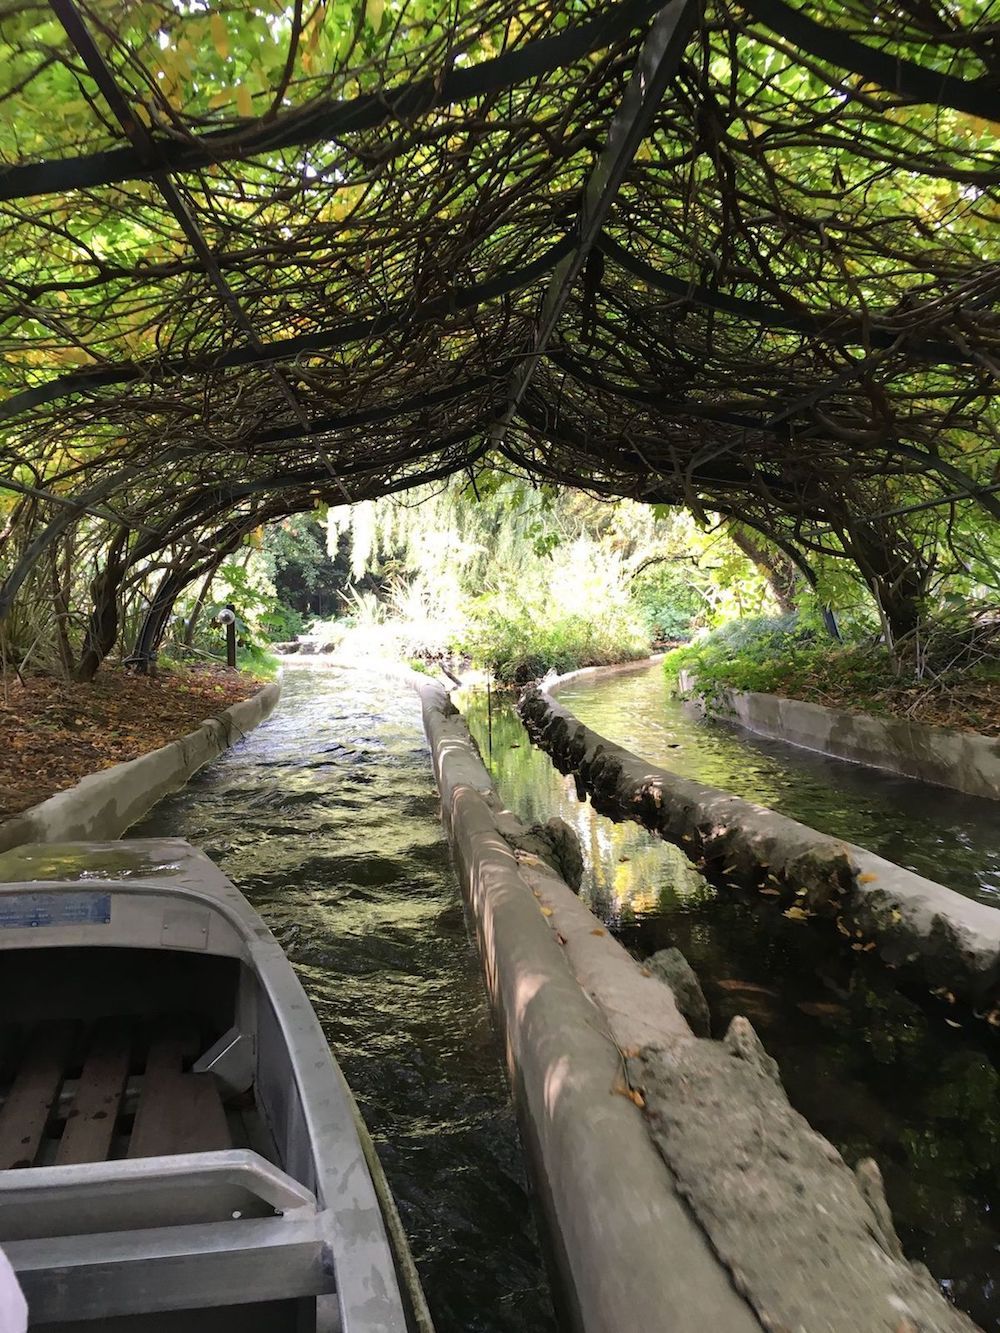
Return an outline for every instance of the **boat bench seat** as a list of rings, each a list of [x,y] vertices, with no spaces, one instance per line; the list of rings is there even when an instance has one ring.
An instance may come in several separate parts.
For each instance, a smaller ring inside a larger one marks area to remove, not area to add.
[[[232,1142],[219,1087],[211,1074],[189,1072],[199,1049],[197,1025],[191,1020],[170,1019],[144,1025],[110,1017],[85,1030],[72,1021],[48,1021],[22,1034],[9,1034],[19,1056],[0,1110],[0,1170],[105,1161],[114,1156],[137,1158],[228,1148]]]
[[[233,1149],[85,1164],[13,1169],[0,1174],[0,1240],[21,1282],[35,1323],[111,1318],[125,1314],[193,1308],[201,1304],[238,1304],[333,1293],[332,1263],[325,1246],[321,1212],[314,1194],[254,1151]]]

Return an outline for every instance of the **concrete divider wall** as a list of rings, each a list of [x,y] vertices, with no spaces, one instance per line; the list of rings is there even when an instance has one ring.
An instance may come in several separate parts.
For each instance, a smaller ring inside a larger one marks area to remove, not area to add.
[[[583,725],[550,693],[570,676],[546,682],[545,688],[527,691],[520,708],[530,730],[564,771],[576,774],[600,807],[643,823],[736,882],[779,887],[798,910],[837,918],[844,943],[874,949],[892,967],[907,967],[931,988],[944,987],[972,1005],[1000,1017],[1000,911],[912,873],[868,851],[819,832],[764,807],[653,765]]]
[[[279,700],[281,687],[277,680],[268,684],[250,698],[232,705],[217,716],[203,721],[194,732],[146,754],[87,776],[71,788],[57,794],[0,824],[0,852],[27,842],[48,843],[82,840],[103,841],[117,838],[150,810],[159,799],[181,787],[196,771],[223,752],[268,717]]]
[[[547,1219],[573,1326],[584,1333],[760,1333],[763,1328],[801,1329],[814,1333],[898,1333],[902,1328],[971,1333],[975,1326],[945,1300],[926,1271],[905,1262],[873,1161],[851,1172],[838,1153],[789,1106],[776,1071],[745,1019],[735,1019],[723,1041],[696,1039],[679,1013],[671,991],[628,955],[547,863],[531,850],[538,842],[502,804],[463,721],[442,686],[411,673],[410,682],[419,693],[442,803],[442,814],[475,930],[498,1031],[504,1043],[524,1140]]]
[[[624,1023],[637,1022],[636,1046],[655,1038],[659,1046],[691,1036],[665,986],[642,973],[603,930],[570,889],[531,855],[519,858],[500,828],[516,835],[515,821],[505,813],[463,722],[441,685],[418,679],[425,725],[442,800],[442,815],[475,928],[485,976],[513,1084],[524,1138],[545,1210],[573,1326],[588,1333],[621,1333],[633,1329],[670,1329],[672,1333],[759,1333],[760,1326],[682,1203],[624,1083],[624,1057],[604,1014],[574,976],[558,936],[594,946],[589,959],[592,984],[610,971],[620,991],[641,988],[620,1010]]]

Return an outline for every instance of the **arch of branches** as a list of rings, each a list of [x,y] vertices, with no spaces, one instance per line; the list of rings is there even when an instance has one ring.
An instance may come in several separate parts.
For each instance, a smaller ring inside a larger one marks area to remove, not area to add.
[[[612,495],[709,510],[744,521],[810,573],[817,554],[854,561],[897,634],[913,626],[931,569],[930,540],[1000,518],[996,385],[1000,367],[999,24],[980,0],[671,0],[663,9],[648,0],[92,0],[16,0],[0,22],[0,627],[6,651],[44,641],[77,676],[90,677],[129,624],[140,659],[153,653],[178,592],[219,565],[260,524],[318,504],[354,502],[486,465]]]

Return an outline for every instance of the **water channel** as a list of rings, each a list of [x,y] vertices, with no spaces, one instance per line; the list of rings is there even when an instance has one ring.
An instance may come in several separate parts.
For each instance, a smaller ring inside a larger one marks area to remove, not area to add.
[[[577,678],[559,690],[559,701],[595,731],[663,767],[775,809],[807,825],[862,846],[961,893],[1000,906],[1000,804],[973,797],[758,736],[739,727],[699,718],[695,710],[672,697],[660,663],[643,670],[616,675]]]
[[[515,1124],[451,865],[437,819],[437,799],[415,699],[397,686],[352,672],[294,667],[286,672],[283,704],[269,722],[155,810],[134,835],[180,835],[207,849],[265,917],[300,974],[372,1130],[415,1252],[439,1333],[556,1333]],[[822,932],[705,881],[677,849],[630,823],[614,823],[598,814],[530,743],[511,704],[493,700],[491,727],[484,696],[465,699],[466,714],[505,801],[529,823],[560,813],[581,837],[587,865],[583,893],[589,904],[639,958],[671,943],[680,946],[702,978],[718,1034],[735,1013],[747,1014],[778,1061],[792,1102],[853,1161],[869,1153],[879,1161],[907,1255],[925,1261],[949,1295],[990,1333],[1000,1331],[1000,1086],[991,1033],[897,992],[878,964],[840,948]],[[657,698],[654,681],[642,674],[590,684],[593,725],[608,727],[603,690],[636,731],[638,707]],[[687,719],[691,760],[702,725]],[[709,779],[727,786],[719,757]]]
[[[708,883],[676,848],[629,822],[616,823],[596,813],[527,737],[511,701],[475,694],[459,701],[505,803],[529,824],[559,814],[577,831],[585,857],[584,900],[639,959],[672,944],[682,949],[701,979],[718,1036],[736,1013],[748,1016],[778,1064],[792,1104],[840,1149],[849,1163],[873,1155],[879,1163],[907,1257],[925,1262],[948,1295],[989,1333],[1000,1333],[1000,1045],[985,1025],[898,991],[880,964],[847,949],[830,929],[787,919],[765,899],[750,898]],[[998,886],[996,810],[981,846],[978,803],[936,789],[919,814],[895,806],[887,793],[923,787],[771,742],[744,741],[736,730],[698,721],[667,700],[658,668],[653,672],[601,678],[561,689],[559,699],[601,733],[672,767],[863,842],[862,831],[879,836],[877,849],[930,874],[960,847],[965,882]],[[845,788],[821,779],[824,772],[850,771]],[[909,829],[920,844],[910,855]]]
[[[373,1135],[409,1236],[438,1333],[554,1333],[557,1328],[526,1183],[517,1132],[474,954],[466,936],[460,893],[438,820],[438,801],[415,696],[395,683],[368,679],[359,672],[294,667],[286,671],[282,703],[268,722],[153,811],[129,836],[182,836],[209,852],[268,922],[301,977]]]

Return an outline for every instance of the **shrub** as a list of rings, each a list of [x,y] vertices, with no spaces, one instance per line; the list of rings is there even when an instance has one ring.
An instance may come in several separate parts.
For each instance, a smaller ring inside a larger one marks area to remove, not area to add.
[[[660,566],[645,571],[636,578],[631,589],[632,600],[641,621],[653,641],[687,640],[691,634],[692,623],[704,610],[704,602],[696,590],[675,565]]]
[[[776,617],[752,617],[732,622],[666,655],[664,667],[669,679],[675,681],[683,669],[697,677],[697,693],[711,705],[719,703],[728,690],[783,694],[801,698],[816,694],[833,693],[864,698],[897,682],[894,665],[885,648],[870,641],[851,645],[838,645],[795,615]]]
[[[559,674],[583,667],[639,658],[649,653],[649,638],[630,609],[618,605],[605,609],[598,618],[568,613],[546,613],[523,604],[514,606],[494,598],[482,598],[474,607],[469,626],[455,645],[504,683],[521,684],[555,670]]]

